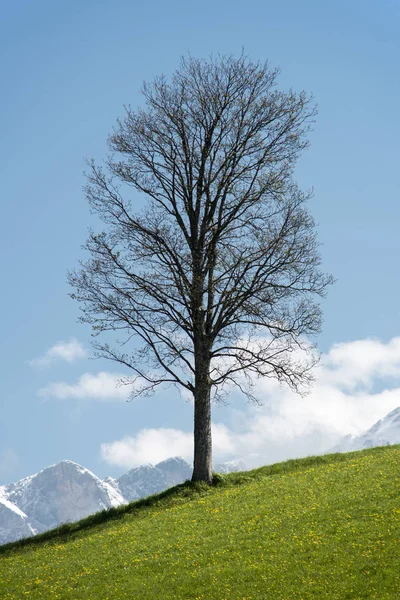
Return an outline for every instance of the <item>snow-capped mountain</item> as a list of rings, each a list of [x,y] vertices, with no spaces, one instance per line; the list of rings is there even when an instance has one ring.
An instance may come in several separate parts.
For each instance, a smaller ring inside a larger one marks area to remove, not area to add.
[[[9,485],[0,487],[0,544],[20,538],[39,533],[65,522],[78,520],[98,511],[123,504],[125,500],[117,490],[108,483],[101,480],[88,470],[71,461],[62,461],[54,465],[50,466],[36,474]]]
[[[382,419],[376,422],[372,427],[362,434],[358,436],[349,435],[344,437],[332,450],[332,452],[345,452],[364,449],[377,446],[381,446],[395,444],[400,444],[400,406],[389,413]]]
[[[155,465],[145,465],[132,469],[115,481],[118,489],[126,501],[130,501],[153,494],[160,492],[172,486],[191,478],[192,470],[188,463],[181,458],[175,457],[161,462]]]
[[[191,477],[192,469],[184,459],[177,457],[165,460],[155,465],[144,465],[131,470],[117,479],[108,477],[103,481],[87,469],[71,461],[62,461],[43,470],[36,474],[5,486],[0,486],[0,545],[12,541],[51,529],[62,523],[76,521],[101,510],[120,505],[156,493],[183,482]],[[246,469],[245,465],[240,461],[231,461],[218,465],[215,470],[224,473]]]
[[[26,478],[14,484],[7,486],[7,499],[28,515],[29,519],[33,519],[47,528],[55,527],[60,523],[80,519],[92,513],[114,506],[118,506],[124,502],[122,496],[112,487],[107,483],[102,481],[87,469],[71,461],[66,460],[46,468],[35,475]]]

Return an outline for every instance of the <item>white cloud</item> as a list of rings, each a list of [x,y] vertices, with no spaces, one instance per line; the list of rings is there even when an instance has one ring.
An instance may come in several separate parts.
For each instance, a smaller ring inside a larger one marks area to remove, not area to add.
[[[103,460],[110,464],[128,469],[144,464],[150,463],[155,464],[172,456],[181,456],[191,463],[193,458],[193,433],[171,428],[161,428],[141,429],[135,436],[128,436],[114,442],[101,444],[100,454]],[[213,424],[212,436],[214,452],[229,456],[235,451],[235,445],[232,438],[232,434],[224,424]]]
[[[0,475],[3,476],[11,474],[17,467],[19,463],[19,458],[15,451],[11,448],[9,448],[0,453]]]
[[[396,337],[386,343],[370,339],[336,344],[324,355],[316,371],[317,380],[308,396],[302,398],[271,379],[260,379],[256,382],[257,396],[265,401],[262,407],[250,406],[241,411],[226,409],[226,415],[231,421],[231,426],[213,423],[213,451],[215,462],[241,456],[249,467],[270,463],[289,458],[321,453],[332,448],[343,435],[361,433],[375,422],[400,405],[400,388],[395,384],[400,382],[400,338]],[[146,429],[138,432],[135,436],[101,445],[101,456],[107,463],[127,468],[148,462],[156,462],[175,455],[180,455],[191,461],[193,447],[192,432],[170,429]],[[373,386],[379,382],[383,390],[374,393]]]
[[[171,456],[181,456],[189,461],[193,454],[193,437],[191,433],[184,432],[180,430],[169,428],[161,428],[159,429],[142,429],[133,437],[125,437],[122,439],[114,442],[101,444],[101,456],[107,463],[123,467],[127,469],[144,464],[150,463],[155,464]]]
[[[89,400],[112,401],[127,401],[130,390],[130,386],[119,385],[119,382],[124,376],[116,374],[102,371],[94,374],[88,373],[83,374],[76,382],[71,384],[63,381],[51,383],[39,390],[38,395],[44,398],[68,399]]]
[[[320,376],[326,383],[330,383],[336,387],[342,387],[346,389],[353,390],[358,387],[364,387],[369,388],[377,379],[391,378],[400,379],[400,337],[395,337],[386,344],[378,340],[372,339],[367,339],[335,344],[325,356],[320,368]]]
[[[41,356],[28,361],[29,365],[35,368],[43,368],[49,366],[58,360],[62,360],[71,363],[76,360],[88,357],[87,356],[87,352],[77,339],[73,338],[69,341],[60,341],[46,351],[44,355]]]

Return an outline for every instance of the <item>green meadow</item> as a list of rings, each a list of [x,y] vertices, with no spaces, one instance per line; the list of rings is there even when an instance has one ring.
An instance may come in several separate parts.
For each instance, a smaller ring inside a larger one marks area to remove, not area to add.
[[[117,599],[291,600],[399,600],[400,593],[400,445],[344,454],[329,455],[285,462],[244,473],[216,477],[216,483],[211,487],[187,483],[160,494],[118,509],[113,509],[23,542],[0,547],[0,599],[27,599],[113,600]]]

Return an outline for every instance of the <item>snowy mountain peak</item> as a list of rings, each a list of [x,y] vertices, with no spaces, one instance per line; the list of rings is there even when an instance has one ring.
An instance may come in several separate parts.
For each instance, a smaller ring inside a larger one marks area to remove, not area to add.
[[[183,466],[187,468],[188,464],[182,457],[176,456],[178,457],[171,457],[160,462],[155,465],[156,467],[161,468],[165,467],[178,468]]]
[[[34,477],[40,477],[38,478],[47,477],[62,478],[66,476],[69,477],[73,477],[80,476],[98,479],[97,476],[87,469],[79,464],[73,461],[69,460],[63,460],[47,467],[41,471],[37,473]]]
[[[3,488],[3,496],[36,523],[40,524],[38,529],[42,530],[57,526],[60,523],[77,520],[103,509],[122,504],[124,500],[120,494],[112,487],[101,480],[87,469],[71,461],[62,461],[44,469],[36,474]]]
[[[384,418],[380,420],[374,425],[370,428],[370,432],[388,427],[388,426],[392,427],[393,426],[400,429],[400,407],[397,408],[388,413]]]
[[[167,488],[178,484],[190,478],[192,470],[188,463],[183,458],[175,457],[163,461],[154,466],[150,464],[137,467],[132,469],[120,477],[116,482],[122,495],[129,501],[142,497],[160,492]]]
[[[364,433],[358,436],[349,435],[343,438],[341,442],[332,449],[332,452],[344,452],[363,449],[378,446],[382,446],[400,443],[400,406],[390,412],[382,419],[378,421]]]

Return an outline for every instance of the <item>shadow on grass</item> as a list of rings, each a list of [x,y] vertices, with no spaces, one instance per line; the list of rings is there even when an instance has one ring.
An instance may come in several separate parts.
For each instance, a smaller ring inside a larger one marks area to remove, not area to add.
[[[400,445],[387,447],[378,447],[365,450],[346,453],[328,454],[320,456],[312,456],[300,459],[294,459],[244,472],[225,474],[214,473],[213,480],[213,485],[209,485],[204,482],[194,482],[188,481],[170,488],[160,493],[114,508],[101,511],[91,515],[77,522],[63,524],[56,528],[34,536],[26,538],[0,546],[0,555],[5,554],[23,547],[39,545],[45,542],[58,540],[67,541],[72,535],[112,520],[121,518],[127,514],[133,514],[145,508],[158,507],[167,507],[183,500],[190,500],[208,493],[215,487],[234,487],[244,485],[263,478],[288,473],[334,462],[339,463],[351,460],[362,455],[385,452],[390,448],[399,448]]]

